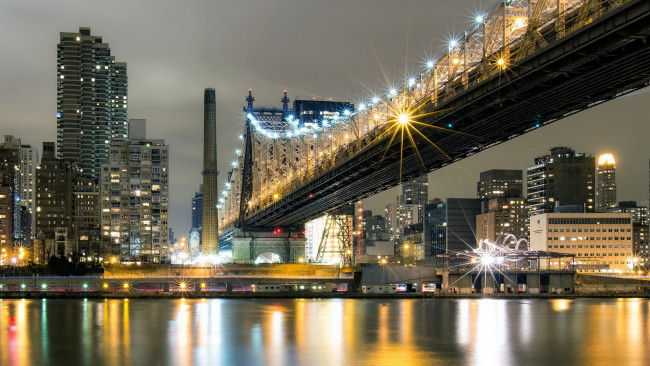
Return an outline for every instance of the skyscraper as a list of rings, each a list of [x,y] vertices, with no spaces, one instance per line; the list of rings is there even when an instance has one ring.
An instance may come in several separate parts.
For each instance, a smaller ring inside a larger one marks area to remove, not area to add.
[[[77,164],[81,175],[89,177],[98,177],[101,164],[105,162],[111,141],[125,141],[128,137],[128,111],[126,63],[116,62],[107,43],[103,43],[101,37],[90,35],[90,28],[81,27],[78,33],[61,32],[57,55],[57,134],[58,156],[64,163]]]
[[[596,210],[599,212],[604,212],[609,208],[616,207],[617,203],[616,192],[615,165],[615,161],[612,154],[604,154],[599,157],[597,170],[596,185]]]
[[[577,153],[572,149],[565,147],[555,147],[550,150],[550,154],[536,158],[533,166],[527,167],[527,203],[529,216],[545,213],[552,213],[555,205],[571,205],[580,206],[583,212],[594,212],[595,206],[594,198],[595,172],[595,159],[593,155],[581,153]]]
[[[216,130],[216,109],[215,90],[212,88],[206,88],[204,94],[204,134],[203,177],[203,219],[202,242],[202,253],[205,255],[214,255],[218,254],[218,220],[216,204],[217,202],[217,175]]]

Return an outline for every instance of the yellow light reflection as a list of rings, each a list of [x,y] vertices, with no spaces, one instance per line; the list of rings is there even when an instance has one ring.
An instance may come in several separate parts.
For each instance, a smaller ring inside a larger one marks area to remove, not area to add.
[[[130,335],[130,322],[129,303],[128,299],[124,299],[123,304],[123,310],[122,308],[123,313],[122,336],[121,338],[123,343],[122,346],[122,350],[125,360],[131,360],[130,353],[130,348],[131,344]]]
[[[549,300],[551,301],[552,309],[559,312],[569,310],[572,300],[564,299],[557,299],[553,300]]]

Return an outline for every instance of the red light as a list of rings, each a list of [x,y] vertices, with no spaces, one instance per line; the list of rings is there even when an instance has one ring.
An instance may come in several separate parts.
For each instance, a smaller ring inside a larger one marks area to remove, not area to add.
[[[309,193],[308,197],[311,198],[315,197],[314,196],[313,193]]]

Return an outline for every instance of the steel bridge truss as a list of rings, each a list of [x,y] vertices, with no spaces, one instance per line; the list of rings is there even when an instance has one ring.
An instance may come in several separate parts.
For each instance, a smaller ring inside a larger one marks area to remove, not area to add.
[[[650,65],[648,43],[650,2],[646,0],[507,0],[501,2],[460,39],[450,42],[444,55],[416,78],[405,81],[403,89],[359,109],[344,121],[292,135],[286,115],[279,114],[273,118],[260,116],[247,120],[245,133],[241,135],[242,145],[220,200],[220,228],[241,225],[260,227],[285,226],[298,228],[307,220],[373,194],[471,155],[596,104],[648,85]],[[419,128],[423,136],[413,135],[415,148],[391,138],[389,131],[397,122],[402,112],[418,115],[417,121],[437,128]]]

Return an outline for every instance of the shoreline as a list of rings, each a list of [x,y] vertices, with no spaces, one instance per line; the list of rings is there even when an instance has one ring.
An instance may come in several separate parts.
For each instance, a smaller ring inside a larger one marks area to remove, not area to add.
[[[209,299],[217,298],[228,299],[564,299],[587,298],[650,298],[650,293],[623,293],[573,294],[569,293],[559,294],[434,294],[413,293],[395,294],[369,294],[340,292],[336,293],[263,293],[241,292],[194,292],[190,291],[182,292],[150,292],[146,293],[130,292],[115,292],[111,293],[93,292],[30,292],[9,291],[0,293],[0,300],[5,299],[84,299],[88,298],[97,299]]]

